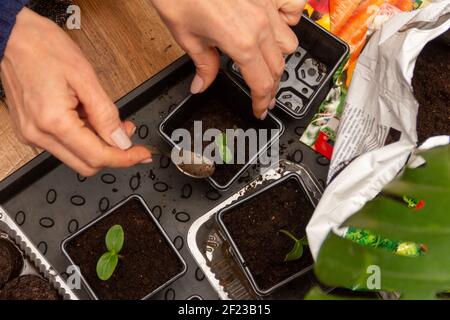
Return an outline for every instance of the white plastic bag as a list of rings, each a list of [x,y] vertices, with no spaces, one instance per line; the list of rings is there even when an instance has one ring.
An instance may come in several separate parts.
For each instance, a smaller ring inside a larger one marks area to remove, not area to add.
[[[347,97],[345,109],[339,130],[329,173],[329,184],[307,228],[308,240],[312,254],[316,259],[321,245],[331,230],[342,235],[343,231],[338,227],[353,214],[363,207],[366,202],[374,198],[401,170],[410,161],[415,162],[410,157],[417,144],[416,122],[418,110],[418,104],[413,95],[411,83],[416,60],[426,43],[438,37],[450,28],[450,0],[433,3],[422,9],[411,12],[398,14],[385,23],[380,30],[374,33],[359,59]],[[422,145],[426,148],[449,143],[450,137],[442,136],[430,139]]]

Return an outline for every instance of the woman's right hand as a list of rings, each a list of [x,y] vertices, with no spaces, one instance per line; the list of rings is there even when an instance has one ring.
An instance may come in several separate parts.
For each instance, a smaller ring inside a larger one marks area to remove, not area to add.
[[[203,92],[214,80],[218,72],[220,64],[217,48],[229,55],[239,66],[245,80],[251,90],[254,114],[257,118],[262,119],[266,118],[268,108],[273,108],[275,104],[275,97],[285,65],[284,55],[292,53],[297,49],[298,39],[289,26],[298,23],[304,8],[305,0],[153,0],[152,2],[171,31],[175,39],[186,52],[190,55],[197,67],[197,73],[192,83],[191,90],[193,94]]]

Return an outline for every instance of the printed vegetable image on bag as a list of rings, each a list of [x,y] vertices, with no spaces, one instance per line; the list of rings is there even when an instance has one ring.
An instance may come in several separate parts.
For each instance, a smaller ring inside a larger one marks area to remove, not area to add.
[[[366,43],[368,36],[375,30],[380,28],[383,23],[396,14],[403,12],[410,11],[423,5],[423,1],[401,0],[349,0],[345,1],[333,0],[329,0],[329,16],[327,15],[327,23],[321,23],[324,27],[328,28],[331,32],[346,42],[350,47],[350,54],[349,59],[345,61],[335,75],[334,80],[335,85],[332,89],[300,140],[302,142],[309,146],[329,159],[331,159],[336,139],[336,135],[344,107],[344,103],[357,61],[360,54]],[[315,11],[312,12],[308,11],[314,17]],[[313,6],[312,1],[309,5]],[[320,23],[323,18],[318,21]]]

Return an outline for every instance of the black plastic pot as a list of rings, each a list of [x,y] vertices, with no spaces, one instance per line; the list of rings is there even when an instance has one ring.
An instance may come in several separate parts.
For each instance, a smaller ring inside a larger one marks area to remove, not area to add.
[[[142,297],[142,301],[148,299],[179,278],[187,272],[187,266],[184,260],[158,221],[154,216],[142,197],[136,195],[132,195],[115,206],[106,213],[100,217],[91,222],[80,230],[63,241],[61,247],[64,254],[72,265],[77,265],[68,252],[68,247],[71,242],[85,232],[112,214],[118,209],[131,201],[139,201],[142,206],[143,207],[158,231],[160,232],[160,236],[164,239],[173,256],[178,260],[181,267],[179,273],[174,276],[166,282],[162,283],[156,289]],[[89,293],[94,299],[99,300],[99,297],[92,287],[88,282],[83,274],[83,270],[80,270],[80,276],[83,283]],[[126,242],[127,235],[125,235],[125,240]],[[154,258],[158,260],[158,257]]]
[[[223,102],[224,107],[230,108],[233,113],[248,123],[251,128],[260,129],[274,129],[278,130],[278,134],[270,137],[267,143],[259,147],[256,154],[250,155],[248,161],[239,169],[240,170],[225,182],[219,182],[215,176],[217,172],[212,176],[207,179],[213,187],[219,190],[227,190],[252,163],[254,163],[260,154],[268,149],[275,139],[283,133],[284,127],[280,120],[274,116],[269,112],[265,120],[262,121],[254,117],[252,109],[252,103],[251,99],[236,82],[223,72],[219,72],[216,80],[204,93],[195,95],[190,95],[169,114],[159,126],[159,131],[163,138],[173,147],[177,147],[177,143],[171,138],[172,134],[176,129],[183,128],[187,121],[191,118],[193,113],[201,108],[205,108],[208,102],[214,99]]]
[[[284,177],[253,194],[223,209],[216,214],[216,220],[224,237],[229,244],[231,249],[231,253],[249,281],[256,294],[260,296],[266,296],[271,294],[281,287],[287,284],[293,280],[305,274],[313,268],[313,264],[310,265],[300,270],[299,271],[269,288],[263,289],[257,282],[249,267],[247,265],[245,258],[241,253],[239,248],[235,241],[232,237],[224,221],[224,216],[228,214],[236,208],[248,201],[263,194],[273,188],[290,180],[294,180],[303,191],[310,201],[313,207],[315,207],[315,203],[313,200],[312,196],[309,192],[307,186],[314,183],[312,177],[310,181],[304,181],[308,178],[303,178],[299,175],[295,173],[291,173]],[[266,245],[270,246],[270,242]]]
[[[307,17],[303,16],[299,24],[291,28],[299,39],[299,47],[295,53],[287,57],[285,70],[280,84],[280,88],[276,96],[277,100],[277,106],[294,118],[299,119],[303,118],[308,114],[310,110],[317,110],[326,97],[333,85],[333,77],[341,64],[345,62],[349,52],[349,48],[347,44],[317,24]],[[241,85],[247,90],[248,89],[242,79],[238,66],[230,60],[228,62],[228,68],[234,76],[239,76]],[[318,61],[319,65],[315,65]]]

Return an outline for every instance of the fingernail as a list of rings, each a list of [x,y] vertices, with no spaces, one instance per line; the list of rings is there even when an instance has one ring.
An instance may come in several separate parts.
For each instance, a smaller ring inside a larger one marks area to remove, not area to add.
[[[261,115],[260,120],[265,120],[266,116],[267,118],[268,110],[265,110],[263,114]]]
[[[203,88],[204,84],[204,82],[202,78],[197,74],[196,74],[192,82],[190,91],[191,91],[192,94],[197,94],[201,92]]]
[[[275,97],[271,102],[269,106],[270,111],[271,110],[275,107],[276,103]]]
[[[131,132],[131,136],[133,136],[136,132],[137,131],[137,127],[135,126],[134,126]]]
[[[132,142],[128,136],[127,135],[125,131],[122,127],[118,127],[110,136],[112,140],[116,145],[119,149],[126,150],[132,147]]]
[[[141,160],[141,164],[149,164],[153,162],[152,158],[148,158],[142,161]]]

